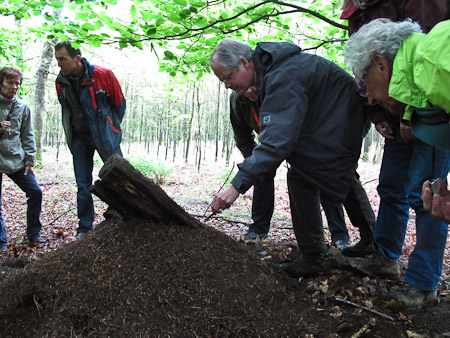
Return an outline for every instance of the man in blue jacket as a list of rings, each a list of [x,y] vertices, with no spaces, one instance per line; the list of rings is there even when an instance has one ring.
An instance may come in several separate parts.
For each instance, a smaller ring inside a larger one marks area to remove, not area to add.
[[[73,156],[74,172],[78,188],[77,201],[79,224],[77,231],[77,239],[82,238],[87,232],[91,230],[94,218],[94,209],[92,195],[89,188],[92,183],[93,157],[96,149],[104,162],[113,154],[121,155],[120,144],[123,135],[120,126],[126,107],[126,102],[119,83],[112,71],[103,67],[90,64],[86,59],[81,57],[80,49],[75,49],[71,46],[71,42],[59,42],[55,47],[55,57],[61,70],[56,80],[56,87],[59,101],[62,107],[62,121],[68,145]]]
[[[363,103],[357,92],[354,79],[345,71],[333,63],[318,56],[305,53],[296,45],[286,42],[259,42],[255,50],[245,43],[225,38],[214,50],[210,60],[211,67],[216,76],[237,94],[255,98],[260,110],[261,133],[259,137],[260,143],[239,167],[239,171],[232,181],[232,186],[215,196],[211,206],[214,213],[230,207],[239,195],[245,193],[251,186],[264,181],[286,159],[291,165],[288,174],[288,185],[293,225],[300,255],[293,263],[286,263],[281,266],[290,276],[297,277],[309,275],[323,269],[327,251],[323,233],[322,215],[320,209],[320,198],[326,198],[335,205],[339,205],[348,194],[360,152],[365,122]]]

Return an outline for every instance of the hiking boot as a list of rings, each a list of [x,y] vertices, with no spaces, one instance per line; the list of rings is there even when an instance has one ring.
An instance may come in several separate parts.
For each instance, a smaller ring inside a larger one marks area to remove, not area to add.
[[[363,272],[371,276],[379,277],[385,279],[396,279],[400,277],[400,270],[398,261],[391,262],[386,259],[383,255],[379,249],[372,255],[371,261],[358,268]]]
[[[6,252],[8,250],[7,245],[7,243],[1,243],[0,246],[0,252]]]
[[[348,246],[348,247],[341,250],[342,254],[349,257],[364,257],[373,253],[374,253],[372,243],[374,242],[365,242],[361,240],[352,246]]]
[[[263,233],[259,234],[255,232],[249,230],[245,235],[244,233],[244,239],[247,240],[256,240],[258,238],[262,240],[263,239],[267,239],[268,237],[268,233]]]
[[[75,240],[80,240],[88,233],[86,232],[81,232],[77,233],[77,234],[75,238]]]
[[[344,251],[343,250],[349,247],[349,242],[346,240],[337,240],[334,242],[334,246],[340,251]]]
[[[32,243],[34,243],[41,244],[46,242],[45,239],[44,239],[39,235],[34,237],[33,237],[28,240]]]
[[[436,290],[430,291],[422,290],[403,282],[401,285],[395,288],[387,294],[386,299],[394,302],[396,306],[402,306],[412,310],[418,309],[435,305],[438,303],[437,293]]]
[[[325,269],[323,264],[327,255],[326,251],[322,253],[316,253],[304,254],[300,256],[292,262],[288,263],[284,263],[280,265],[280,268],[287,273],[290,277],[294,277],[294,278],[306,276],[322,271]]]

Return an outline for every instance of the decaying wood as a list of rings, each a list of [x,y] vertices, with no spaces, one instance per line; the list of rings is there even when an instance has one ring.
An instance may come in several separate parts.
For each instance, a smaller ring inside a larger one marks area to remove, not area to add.
[[[113,155],[103,166],[99,173],[99,178],[90,189],[96,195],[125,218],[135,217],[139,218],[150,219],[157,222],[174,222],[182,225],[186,225],[196,227],[202,224],[192,217],[166,194],[162,188],[151,179],[145,176],[121,156]]]

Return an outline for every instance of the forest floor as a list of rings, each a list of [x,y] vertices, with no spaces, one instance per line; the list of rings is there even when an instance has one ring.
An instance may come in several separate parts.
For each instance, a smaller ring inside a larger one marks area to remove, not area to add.
[[[217,217],[210,217],[208,205],[227,177],[227,166],[220,161],[205,161],[199,172],[194,165],[178,163],[162,186],[169,196],[206,226],[199,229],[188,228],[175,224],[158,224],[141,220],[123,221],[120,216],[104,219],[105,203],[96,200],[96,229],[82,240],[73,242],[76,231],[76,188],[73,178],[71,160],[66,151],[62,151],[57,162],[54,149],[44,153],[44,166],[34,172],[44,192],[42,219],[42,235],[47,241],[42,245],[29,244],[25,237],[25,196],[5,175],[2,189],[3,213],[9,240],[9,251],[0,256],[0,337],[228,337],[232,336],[271,337],[450,337],[450,322],[446,322],[450,308],[449,284],[450,280],[449,250],[447,246],[442,277],[438,291],[441,303],[426,310],[410,311],[393,307],[383,300],[383,295],[398,282],[366,277],[355,269],[364,259],[344,257],[331,245],[325,272],[312,277],[296,279],[285,276],[279,269],[279,264],[296,257],[295,239],[291,226],[284,165],[277,172],[275,210],[269,239],[259,242],[246,242],[241,239],[250,222],[251,191],[240,197],[234,207]],[[375,211],[379,203],[376,190],[379,164],[361,163],[358,171]],[[415,245],[414,216],[412,212],[401,260],[403,270],[407,263],[407,256]],[[351,241],[356,242],[359,238],[358,231],[347,220]],[[329,233],[325,228],[325,236],[329,242]],[[102,166],[97,162],[95,173]]]

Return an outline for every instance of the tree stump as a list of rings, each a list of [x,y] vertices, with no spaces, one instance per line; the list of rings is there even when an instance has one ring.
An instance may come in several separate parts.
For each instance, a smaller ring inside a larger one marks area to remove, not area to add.
[[[201,223],[191,216],[181,207],[168,196],[160,186],[137,170],[125,159],[118,155],[112,155],[107,161],[101,169],[99,173],[99,178],[90,189],[93,193],[115,210],[125,218],[141,218],[148,219],[158,222],[172,222],[193,227],[201,226]]]

